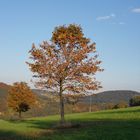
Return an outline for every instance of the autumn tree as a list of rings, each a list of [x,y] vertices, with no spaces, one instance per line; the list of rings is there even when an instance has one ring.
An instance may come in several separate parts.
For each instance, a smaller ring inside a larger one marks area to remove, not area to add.
[[[34,75],[38,80],[36,81],[36,85],[55,91],[58,93],[60,101],[60,108],[61,122],[63,123],[65,119],[64,118],[64,94],[69,94],[86,93],[87,91],[100,89],[99,88],[101,87],[99,82],[95,80],[95,75],[97,71],[102,71],[102,70],[99,65],[100,65],[101,61],[97,60],[98,56],[96,53],[96,45],[95,43],[91,43],[90,39],[85,37],[83,33],[82,29],[79,25],[71,24],[67,26],[59,26],[55,28],[53,34],[52,32],[52,36],[51,41],[43,41],[38,47],[34,44],[32,45],[32,49],[29,51],[30,55],[31,62],[27,62],[31,70],[34,74]]]
[[[33,94],[31,89],[30,88],[27,84],[28,83],[22,82],[17,82],[13,84],[9,90],[8,99],[8,107],[11,108],[15,111],[19,113],[19,118],[21,118],[21,113],[24,112],[28,111],[31,107],[31,106],[35,104],[36,100],[36,98],[34,94]]]

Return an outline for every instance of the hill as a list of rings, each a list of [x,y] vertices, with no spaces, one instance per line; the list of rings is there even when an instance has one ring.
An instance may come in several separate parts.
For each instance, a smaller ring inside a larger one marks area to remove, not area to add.
[[[97,94],[93,94],[90,96],[85,96],[82,98],[81,98],[80,102],[82,102],[88,104],[91,102],[92,104],[101,103],[119,103],[120,101],[124,101],[128,103],[130,99],[134,96],[140,95],[140,93],[135,91],[125,90],[115,90],[113,91],[107,91],[101,92]],[[45,90],[33,89],[32,91],[35,93],[37,97],[43,100],[49,100],[56,96],[56,94],[54,93],[49,93]],[[0,99],[2,99],[6,97],[8,92],[8,90],[10,87],[11,86],[4,83],[0,82]]]
[[[110,107],[110,109],[116,104],[122,101],[124,101],[128,104],[129,101],[133,96],[140,95],[140,93],[133,91],[122,90],[119,90],[115,91],[107,91],[96,94],[94,94],[90,96],[85,96],[82,98],[80,98],[79,102],[75,104],[69,104],[66,99],[65,104],[65,112],[68,113],[82,112],[86,112],[89,110],[95,111],[109,109]],[[47,113],[47,115],[58,114],[59,112],[59,99],[56,93],[50,93],[45,90],[33,89],[34,94],[37,96],[38,101],[39,105],[34,107],[29,111],[23,114],[26,115],[23,117],[40,116],[45,116]],[[0,83],[0,112],[7,112],[8,108],[7,109],[7,104],[6,100],[7,98],[8,90],[10,87],[9,85],[2,83]],[[108,103],[112,103],[113,105],[108,105]],[[92,105],[91,107],[90,109],[90,105]]]
[[[0,89],[9,89],[10,85],[8,85],[2,82],[0,82]]]
[[[6,97],[8,93],[8,91],[10,87],[10,85],[0,82],[0,99],[2,99]]]
[[[79,139],[84,140],[139,140],[140,136],[139,130],[140,128],[140,107],[134,107],[132,108],[122,109],[103,111],[92,113],[79,113],[66,115],[66,120],[72,123],[76,127],[66,128],[68,127],[61,129],[57,126],[59,120],[59,116],[58,115],[45,117],[35,118],[28,119],[23,121],[8,121],[0,120],[0,139],[3,140],[7,140],[12,139],[17,140],[21,139],[22,140],[57,140],[75,140]]]
[[[11,86],[4,83],[0,82],[0,112],[5,112],[3,111],[7,110],[7,103],[6,102],[8,91],[10,87]]]
[[[80,102],[83,103],[89,104],[91,102],[92,104],[101,103],[112,103],[116,104],[120,102],[121,101],[126,101],[124,102],[129,103],[129,101],[132,97],[136,96],[140,96],[140,93],[135,91],[125,90],[113,90],[115,91],[111,90],[113,91],[106,91],[95,94],[93,94],[90,96],[87,95],[80,99]],[[33,89],[33,92],[38,96],[43,99],[49,99],[54,97],[55,96],[57,95],[54,93],[47,93],[47,91],[43,90]]]
[[[133,96],[137,96],[139,95],[140,97],[140,93],[135,91],[125,90],[116,90],[112,91],[106,91],[96,94],[92,94],[94,95],[84,97],[81,101],[87,103],[87,104],[90,103],[91,100],[92,104],[101,103],[114,103],[116,104],[122,101],[126,101],[124,102],[129,103],[129,101]]]

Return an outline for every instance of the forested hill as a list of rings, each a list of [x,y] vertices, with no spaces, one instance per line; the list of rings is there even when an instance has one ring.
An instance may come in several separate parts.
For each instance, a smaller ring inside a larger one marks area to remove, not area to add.
[[[90,96],[87,96],[81,99],[81,102],[87,103],[87,105],[90,101],[94,104],[99,103],[119,103],[120,101],[124,101],[128,103],[130,99],[134,96],[140,95],[140,93],[135,91],[125,90],[116,90],[112,91],[107,91],[101,92],[97,94],[94,94]],[[37,97],[45,100],[46,99],[53,98],[51,97],[56,95],[57,94],[47,93],[47,91],[43,90],[33,89],[33,91],[37,96]],[[7,95],[8,91],[8,90],[10,87],[11,86],[4,83],[0,82],[0,100],[5,99]]]
[[[8,85],[4,83],[0,82],[0,99],[5,98],[5,96],[7,96],[9,88],[10,88],[10,85]]]
[[[113,91],[107,91],[101,92],[97,94],[94,94],[90,96],[88,96],[82,99],[83,102],[88,103],[91,101],[93,104],[96,103],[118,103],[122,101],[124,101],[128,103],[130,99],[134,96],[135,96],[139,95],[140,97],[140,93],[135,91],[125,90],[115,90]]]
[[[7,108],[7,97],[8,91],[10,87],[10,86],[4,83],[0,82],[0,112],[5,111]]]
[[[8,85],[2,82],[0,82],[0,89],[9,89],[10,87],[10,85]]]

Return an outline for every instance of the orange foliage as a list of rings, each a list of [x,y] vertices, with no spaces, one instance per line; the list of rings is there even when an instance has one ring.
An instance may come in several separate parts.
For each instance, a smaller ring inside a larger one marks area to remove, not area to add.
[[[12,85],[9,91],[8,100],[8,106],[14,110],[15,111],[19,113],[20,116],[21,114],[21,112],[25,112],[29,110],[31,106],[35,104],[36,100],[36,98],[34,94],[33,94],[31,90],[26,83],[22,82],[17,82],[13,84],[13,87]]]
[[[91,43],[90,39],[86,38],[83,33],[82,29],[80,26],[73,24],[68,25],[70,26],[62,26],[56,27],[52,35],[51,42],[43,41],[37,48],[33,43],[32,48],[29,52],[31,56],[32,62],[27,62],[31,70],[34,74],[34,77],[38,78],[39,80],[37,83],[38,86],[41,86],[46,88],[55,90],[60,96],[60,102],[63,102],[63,97],[62,93],[68,93],[66,92],[77,93],[84,93],[88,90],[98,90],[100,87],[101,89],[100,82],[96,81],[95,74],[99,71],[103,71],[99,66],[101,62],[97,59],[99,55],[96,55],[96,45],[95,43]]]

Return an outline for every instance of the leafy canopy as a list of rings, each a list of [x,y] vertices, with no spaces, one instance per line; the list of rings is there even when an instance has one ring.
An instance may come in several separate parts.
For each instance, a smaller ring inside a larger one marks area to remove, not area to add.
[[[36,98],[34,94],[33,94],[31,90],[28,86],[27,83],[23,82],[17,82],[13,84],[9,90],[8,101],[8,106],[14,110],[14,111],[19,112],[25,112],[29,110],[31,106],[35,104],[36,100]]]
[[[43,41],[37,48],[34,43],[31,50],[29,52],[31,56],[30,58],[34,61],[30,62],[27,62],[31,70],[34,74],[34,77],[38,78],[37,86],[41,86],[46,87],[46,88],[56,90],[54,91],[59,91],[60,85],[62,89],[62,92],[73,93],[78,93],[85,92],[89,90],[96,90],[100,88],[100,83],[96,80],[95,76],[96,72],[101,71],[103,70],[99,67],[101,61],[97,60],[98,56],[96,53],[96,45],[95,43],[91,43],[90,39],[85,37],[83,33],[82,29],[79,25],[71,24],[67,26],[62,26],[56,27],[52,35],[51,41]]]

